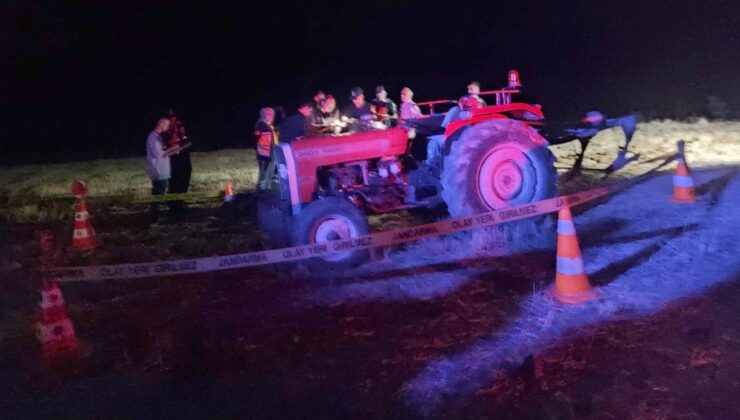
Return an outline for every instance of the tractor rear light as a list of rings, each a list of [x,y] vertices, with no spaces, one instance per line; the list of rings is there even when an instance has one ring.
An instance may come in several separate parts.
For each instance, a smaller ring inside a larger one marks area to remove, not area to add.
[[[507,87],[511,89],[513,89],[521,87],[521,83],[518,71],[512,69],[508,73],[508,83]]]

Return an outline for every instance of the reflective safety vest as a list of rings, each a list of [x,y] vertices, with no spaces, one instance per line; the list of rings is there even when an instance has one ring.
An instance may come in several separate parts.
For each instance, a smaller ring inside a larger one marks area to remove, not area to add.
[[[255,135],[257,136],[257,153],[261,156],[266,157],[270,157],[271,149],[273,144],[278,144],[277,136],[274,129],[271,125],[269,126],[270,130],[268,131],[255,131]]]

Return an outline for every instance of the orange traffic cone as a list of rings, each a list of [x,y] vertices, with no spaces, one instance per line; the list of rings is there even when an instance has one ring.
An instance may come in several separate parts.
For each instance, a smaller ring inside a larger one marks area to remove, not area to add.
[[[692,176],[691,176],[682,154],[680,154],[677,159],[678,166],[677,166],[676,171],[673,177],[673,196],[671,200],[676,203],[691,203],[695,202],[694,191],[694,184]]]
[[[571,213],[569,207],[564,207],[559,211],[557,249],[556,281],[554,287],[550,290],[551,295],[562,303],[579,304],[587,302],[596,298],[596,293],[591,287],[584,270],[583,261],[574,226]]]
[[[233,201],[234,199],[234,195],[231,182],[227,182],[225,186],[224,197],[224,202],[229,203]]]
[[[88,212],[84,200],[79,199],[75,205],[75,219],[72,242],[72,249],[75,251],[83,252],[92,250],[98,247],[99,243],[96,238],[94,230],[90,221]]]
[[[42,299],[40,304],[41,310],[37,335],[42,347],[42,354],[45,364],[63,359],[76,358],[79,354],[79,344],[75,335],[74,328],[65,308],[61,291],[55,280],[49,280],[43,286],[41,292]]]

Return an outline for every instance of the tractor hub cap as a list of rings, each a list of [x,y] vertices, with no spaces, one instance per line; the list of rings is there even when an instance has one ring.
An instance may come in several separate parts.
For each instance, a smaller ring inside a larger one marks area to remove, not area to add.
[[[512,161],[502,163],[495,169],[492,182],[495,184],[495,191],[504,199],[510,199],[516,196],[521,189],[523,181],[523,176],[519,167]]]
[[[512,205],[523,204],[530,201],[534,192],[532,178],[535,170],[524,152],[516,148],[510,147],[493,149],[483,160],[479,171],[478,182],[479,196],[490,209],[500,208]]]
[[[311,242],[316,243],[321,243],[329,241],[347,239],[358,236],[355,226],[346,218],[342,216],[331,216],[319,221],[316,225],[311,236]],[[327,255],[321,258],[330,261],[338,261],[343,259],[350,255],[349,251]]]

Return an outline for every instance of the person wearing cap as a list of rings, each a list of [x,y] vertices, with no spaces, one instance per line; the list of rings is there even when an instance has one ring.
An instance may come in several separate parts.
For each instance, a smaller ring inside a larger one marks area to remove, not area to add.
[[[363,91],[360,87],[351,88],[350,97],[352,104],[344,109],[342,120],[348,124],[349,131],[360,131],[369,125],[373,118],[372,106],[365,99]]]
[[[257,137],[256,146],[256,155],[258,163],[259,172],[258,179],[258,189],[261,191],[265,189],[267,184],[267,176],[268,170],[271,160],[272,149],[277,142],[277,138],[273,124],[275,116],[275,112],[273,108],[265,107],[260,110],[260,115],[259,119],[255,125],[255,136]]]
[[[394,126],[398,118],[398,111],[395,103],[387,97],[387,92],[382,84],[376,87],[376,98],[371,103],[374,108],[374,113],[377,119],[387,127]]]
[[[165,153],[166,145],[162,135],[170,129],[170,120],[166,118],[160,118],[155,127],[148,136],[147,141],[147,155],[146,159],[147,165],[147,171],[152,184],[152,196],[165,194],[171,174],[170,157]],[[150,223],[156,223],[158,220],[160,201],[151,201],[149,209]]]
[[[307,101],[300,104],[296,113],[286,118],[280,125],[278,129],[281,144],[282,143],[288,143],[288,144],[297,138],[309,136],[311,129],[311,117],[313,113],[312,104]]]
[[[188,193],[192,173],[192,166],[190,156],[190,143],[182,120],[178,118],[177,112],[173,109],[169,108],[165,115],[170,122],[169,130],[162,134],[166,142],[168,155],[170,156],[171,176],[168,185],[168,194]],[[171,201],[170,206],[173,211],[177,213],[183,213],[185,210],[185,203],[181,200]]]

